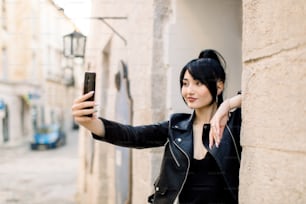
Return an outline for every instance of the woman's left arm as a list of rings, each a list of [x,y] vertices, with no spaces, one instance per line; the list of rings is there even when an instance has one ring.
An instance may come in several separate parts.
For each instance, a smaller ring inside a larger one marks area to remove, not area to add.
[[[209,136],[209,147],[212,148],[215,142],[217,148],[218,147],[222,138],[223,132],[227,122],[229,118],[229,112],[234,109],[237,108],[241,107],[241,94],[239,94],[231,98],[227,99],[221,104],[216,112],[210,122],[211,126]]]

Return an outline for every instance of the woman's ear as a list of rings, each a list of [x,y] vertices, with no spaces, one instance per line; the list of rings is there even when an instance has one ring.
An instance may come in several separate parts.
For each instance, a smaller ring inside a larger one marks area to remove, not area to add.
[[[224,82],[219,80],[217,82],[217,95],[221,94],[223,92],[224,88]]]

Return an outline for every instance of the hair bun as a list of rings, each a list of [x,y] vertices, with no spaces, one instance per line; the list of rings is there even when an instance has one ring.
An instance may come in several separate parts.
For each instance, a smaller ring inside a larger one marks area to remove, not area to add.
[[[220,53],[215,50],[211,49],[206,49],[201,51],[198,58],[201,59],[212,59],[217,61],[223,68],[224,70],[226,66],[226,63],[223,57]]]

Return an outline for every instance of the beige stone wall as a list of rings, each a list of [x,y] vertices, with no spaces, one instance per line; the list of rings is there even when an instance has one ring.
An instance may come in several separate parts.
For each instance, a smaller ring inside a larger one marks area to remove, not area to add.
[[[133,101],[133,125],[145,124],[164,119],[165,99],[165,90],[166,76],[164,73],[163,32],[164,21],[168,14],[167,12],[169,1],[130,1],[118,0],[111,3],[104,1],[93,1],[93,7],[92,16],[128,16],[128,20],[106,20],[114,28],[127,40],[127,44],[110,30],[107,26],[97,20],[92,22],[90,35],[88,39],[87,56],[87,64],[90,64],[89,69],[97,72],[97,83],[96,100],[101,106],[101,110],[99,114],[109,119],[114,119],[115,115],[114,110],[116,90],[115,88],[114,77],[118,69],[119,60],[123,60],[127,63],[130,82],[130,90]],[[99,203],[115,203],[116,192],[115,185],[115,167],[116,159],[114,146],[98,142],[94,142],[94,148],[87,146],[93,141],[85,132],[79,134],[84,142],[81,148],[81,167],[79,185],[79,198],[82,203],[88,203],[92,204]],[[155,164],[159,161],[160,153],[159,149],[153,150],[133,150],[133,165],[132,180],[133,184],[132,195],[132,204],[142,203],[147,200],[147,196],[151,194],[153,190],[153,183],[160,166]],[[94,172],[89,172],[92,165]],[[94,157],[90,156],[93,150]]]
[[[302,204],[306,202],[306,139],[305,135],[306,129],[306,103],[305,99],[306,87],[306,71],[305,67],[306,57],[306,6],[305,0],[273,0],[269,1],[261,0],[244,0],[243,5],[243,59],[244,65],[242,82],[243,86],[243,127],[241,141],[243,148],[240,178],[240,203],[254,204],[263,203],[271,204],[294,203]]]

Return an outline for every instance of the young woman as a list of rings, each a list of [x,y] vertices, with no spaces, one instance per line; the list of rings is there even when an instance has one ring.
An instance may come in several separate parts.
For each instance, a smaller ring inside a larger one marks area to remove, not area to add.
[[[155,183],[155,193],[149,197],[149,202],[157,204],[170,204],[177,201],[181,204],[230,203],[238,203],[238,178],[241,148],[239,143],[241,118],[240,107],[241,99],[239,95],[223,102],[222,94],[224,89],[225,75],[224,68],[225,62],[222,56],[215,50],[203,50],[198,58],[190,61],[183,68],[180,74],[181,95],[187,106],[193,110],[193,114],[179,113],[174,114],[166,121],[150,125],[136,126],[125,125],[102,118],[92,117],[85,116],[95,112],[94,108],[95,102],[86,102],[86,99],[91,97],[93,93],[86,94],[75,100],[72,110],[75,121],[92,132],[94,139],[125,147],[138,148],[146,148],[164,146],[164,154],[159,176]],[[229,110],[236,108],[229,116]]]

